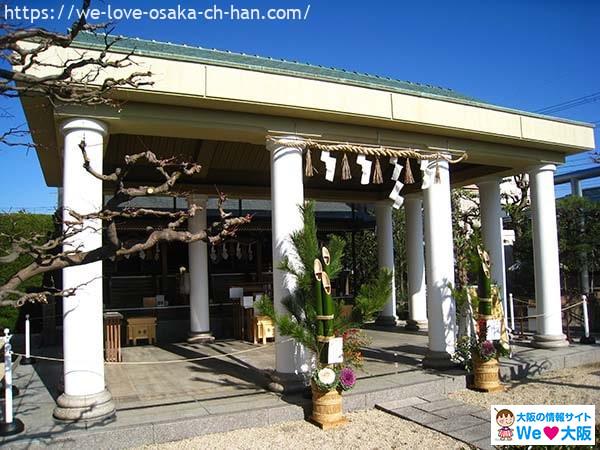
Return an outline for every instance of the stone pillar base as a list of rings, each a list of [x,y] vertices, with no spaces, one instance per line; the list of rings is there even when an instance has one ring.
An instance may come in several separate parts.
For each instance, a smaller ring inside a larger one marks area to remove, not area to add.
[[[281,373],[273,371],[267,374],[271,381],[268,383],[268,389],[273,392],[284,394],[303,392],[310,388],[309,380],[303,375],[292,373]]]
[[[387,316],[381,315],[375,320],[375,324],[379,326],[388,327],[396,327],[398,324],[398,318],[395,316]]]
[[[560,348],[569,346],[569,342],[566,340],[566,336],[564,334],[556,335],[539,335],[534,335],[532,345],[538,348],[545,348],[549,349],[556,348]]]
[[[199,344],[212,343],[216,340],[210,331],[208,332],[190,332],[187,342],[191,344]]]
[[[73,422],[78,421],[95,421],[109,418],[115,415],[115,405],[112,399],[111,393],[107,389],[97,394],[82,396],[74,396],[63,393],[57,400],[57,405],[54,410],[53,414],[54,418],[63,421]]]
[[[441,352],[428,350],[426,355],[422,362],[423,368],[429,368],[438,370],[442,370],[456,368],[458,365],[451,360],[451,355],[446,352]]]
[[[427,331],[428,329],[428,321],[426,320],[416,320],[408,319],[406,325],[405,324],[405,329],[411,331]]]

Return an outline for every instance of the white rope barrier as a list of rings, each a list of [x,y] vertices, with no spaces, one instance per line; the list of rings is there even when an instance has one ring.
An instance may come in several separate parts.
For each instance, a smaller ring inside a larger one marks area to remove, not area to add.
[[[35,358],[42,360],[53,361],[62,362],[65,360],[63,359],[55,358],[36,355]],[[24,357],[25,355],[21,353],[15,352],[11,352],[11,355],[14,355]]]
[[[132,311],[154,310],[155,311],[168,311],[178,309],[188,309],[191,307],[188,305],[168,305],[170,306],[152,307],[143,307],[127,308],[123,308],[107,309],[103,310],[104,313],[109,312]],[[38,316],[29,318],[30,321],[42,321],[45,319],[63,319],[63,314],[54,314],[52,315]]]
[[[531,315],[516,317],[514,318],[519,320],[524,319],[535,318],[548,316],[551,315],[547,313],[545,314],[541,314]],[[573,304],[561,309],[561,312],[563,312],[571,309],[584,303],[585,302],[581,301],[574,304]]]
[[[586,339],[589,339],[590,335],[589,326],[589,321],[588,310],[587,297],[586,295],[582,295],[582,301],[583,319],[584,331],[584,335]]]
[[[149,365],[172,364],[202,361],[213,359],[220,359],[256,351],[264,350],[290,341],[294,339],[289,338],[282,341],[276,342],[269,344],[224,354],[204,356],[200,357],[157,361],[132,361],[110,362],[105,362],[105,365]],[[589,329],[587,303],[587,299],[584,294],[581,301],[561,309],[561,313],[583,304],[583,316],[584,320],[585,338],[589,337]],[[511,325],[510,329],[512,332],[515,328],[514,323],[515,319],[520,320],[547,316],[550,314],[539,314],[514,317],[514,301],[525,303],[525,302],[514,298],[512,294],[509,294],[511,315],[510,320]],[[9,353],[27,358],[58,362],[64,362],[64,358],[59,358],[30,354],[27,336],[26,337],[26,353],[24,354],[10,351]],[[503,320],[507,321],[506,312]],[[30,318],[27,315],[27,326]]]
[[[105,362],[105,365],[152,365],[184,363],[190,362],[201,361],[212,359],[220,359],[256,351],[262,350],[291,341],[292,337],[281,341],[259,346],[248,349],[240,350],[225,354],[213,355],[191,358],[156,361],[133,361],[111,362]],[[59,358],[35,355],[31,356],[37,359],[58,362],[64,362],[64,358]],[[21,353],[11,352],[14,355],[25,356]]]
[[[518,303],[525,304],[529,305],[530,304],[530,300],[522,300],[515,297],[513,297],[513,300]],[[511,293],[510,295],[512,295]]]

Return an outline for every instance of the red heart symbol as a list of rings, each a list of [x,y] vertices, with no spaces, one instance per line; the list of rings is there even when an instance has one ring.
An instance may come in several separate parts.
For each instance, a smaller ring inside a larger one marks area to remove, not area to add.
[[[558,434],[559,430],[560,429],[556,426],[552,427],[544,427],[543,432],[544,430],[545,435],[551,440]]]

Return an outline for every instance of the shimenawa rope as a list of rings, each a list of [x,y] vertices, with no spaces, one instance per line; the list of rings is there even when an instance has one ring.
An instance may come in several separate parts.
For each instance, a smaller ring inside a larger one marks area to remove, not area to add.
[[[269,136],[268,139],[281,145],[293,148],[334,152],[340,152],[360,154],[368,156],[382,156],[404,158],[410,158],[418,160],[444,160],[452,164],[460,162],[468,157],[466,152],[455,158],[444,152],[437,151],[430,153],[426,153],[409,148],[405,149],[395,149],[383,146],[373,146],[345,143],[339,143],[333,144],[320,142],[310,139],[290,139],[274,137]]]

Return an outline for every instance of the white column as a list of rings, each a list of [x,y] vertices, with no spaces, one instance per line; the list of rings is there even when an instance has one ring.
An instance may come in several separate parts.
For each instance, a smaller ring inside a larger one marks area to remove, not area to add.
[[[102,261],[63,269],[63,289],[76,289],[75,295],[63,297],[64,394],[59,397],[54,414],[59,419],[72,420],[96,418],[114,414],[114,407],[110,394],[105,388],[103,348],[103,300]],[[63,220],[71,220],[70,210],[83,214],[99,211],[103,205],[102,182],[91,175],[83,168],[84,160],[79,145],[83,140],[92,168],[102,174],[103,147],[107,129],[102,123],[87,119],[72,119],[62,125],[61,130],[64,135],[63,168]],[[102,247],[102,224],[100,220],[86,220],[81,231],[65,243],[63,250],[68,251],[77,248],[82,252]]]
[[[280,262],[287,256],[293,264],[298,264],[298,258],[290,239],[290,235],[304,226],[299,208],[304,203],[302,157],[302,150],[288,147],[269,141],[267,145],[271,158],[272,235],[273,271],[273,296],[275,311],[279,314],[288,314],[287,310],[282,303],[283,299],[295,290],[296,286],[295,278],[279,269]],[[305,348],[291,341],[276,345],[276,371],[278,375],[278,387],[270,386],[275,390],[286,389],[294,381],[300,380],[303,372],[307,372],[309,368],[307,362],[308,355]],[[290,339],[276,332],[276,342],[280,342]]]
[[[563,333],[562,322],[559,259],[554,185],[553,177],[556,167],[552,164],[546,164],[533,168],[530,172],[530,182],[535,280],[536,306],[537,314],[541,316],[537,318],[537,332],[534,338],[534,343],[540,347],[549,348],[568,346],[568,342]]]
[[[188,245],[190,288],[190,342],[205,342],[214,340],[210,331],[208,262],[207,243],[201,241],[197,241]],[[207,196],[194,194],[189,196],[188,202],[202,208],[194,214],[188,221],[188,231],[192,233],[197,233],[207,228]]]
[[[507,299],[506,294],[505,261],[502,233],[503,229],[502,222],[502,215],[500,189],[500,179],[491,179],[483,181],[478,184],[479,190],[483,244],[490,256],[492,280],[498,285],[503,301]]]
[[[394,258],[393,223],[391,202],[386,201],[376,203],[375,207],[376,219],[376,232],[378,251],[378,262],[379,268],[387,268],[394,274],[395,269]],[[391,294],[389,298],[376,322],[385,326],[397,326],[396,303],[395,280],[393,276],[392,281]]]
[[[425,266],[423,232],[422,195],[410,194],[405,197],[406,231],[406,236],[408,271],[408,303],[409,317],[407,323],[406,328],[410,330],[426,330],[428,326],[425,280]]]
[[[439,368],[446,368],[452,365],[450,358],[454,352],[455,342],[455,303],[449,285],[454,286],[454,260],[451,209],[451,201],[448,162],[439,162],[439,169],[440,179],[438,183],[432,182],[429,188],[423,190],[424,206],[424,222],[426,257],[427,287],[427,306],[429,347],[428,352],[423,362],[424,367]]]

